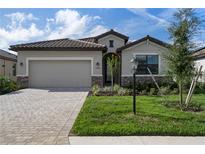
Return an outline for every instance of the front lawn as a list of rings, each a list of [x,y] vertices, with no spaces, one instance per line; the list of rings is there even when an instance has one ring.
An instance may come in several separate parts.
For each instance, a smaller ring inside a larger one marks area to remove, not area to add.
[[[177,109],[173,108],[168,108],[161,104],[161,97],[155,96],[137,96],[137,115],[133,115],[132,110],[132,96],[92,96],[88,97],[76,120],[71,132],[72,134],[84,136],[103,136],[101,135],[109,136],[138,135],[163,135],[190,136],[200,136],[205,135],[205,111],[197,112],[183,112]],[[194,95],[193,100],[202,103],[204,109],[205,107],[205,95]],[[168,99],[171,100],[176,100],[178,96],[169,96]]]

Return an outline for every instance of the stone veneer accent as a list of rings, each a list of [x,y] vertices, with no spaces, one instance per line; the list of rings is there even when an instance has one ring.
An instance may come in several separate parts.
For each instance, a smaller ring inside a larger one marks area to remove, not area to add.
[[[91,80],[92,84],[91,82],[92,86],[96,84],[100,86],[101,87],[103,87],[103,76],[92,76],[92,82]]]
[[[29,77],[27,76],[17,76],[17,84],[22,88],[28,88],[29,84]],[[96,84],[97,84],[101,87],[103,87],[103,77],[101,76],[92,76],[92,81],[91,82],[92,86]]]
[[[136,84],[139,83],[141,84],[146,83],[153,83],[153,81],[151,77],[152,76],[136,76]],[[131,76],[127,77],[121,77],[121,86],[126,86],[124,87],[128,86],[131,86],[133,81],[133,77]],[[171,80],[171,78],[167,76],[154,76],[155,79],[157,83],[164,82],[164,83],[172,81]]]
[[[17,76],[17,83],[20,87],[21,88],[28,88],[29,84],[29,77],[27,76]]]

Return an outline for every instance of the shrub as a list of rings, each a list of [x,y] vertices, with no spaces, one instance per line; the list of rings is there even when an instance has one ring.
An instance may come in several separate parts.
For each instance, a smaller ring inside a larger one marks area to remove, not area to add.
[[[114,93],[115,92],[118,92],[119,91],[121,87],[119,85],[115,84],[113,88]]]
[[[150,88],[149,96],[150,95],[155,95],[156,93],[156,89],[154,88]]]
[[[129,90],[125,88],[119,88],[117,92],[117,95],[121,96],[125,95],[129,95]]]
[[[18,89],[16,82],[13,81],[5,77],[1,76],[0,79],[0,94],[3,94],[8,93],[14,91]]]
[[[141,94],[143,94],[141,93],[146,94],[145,90],[149,93],[151,88],[155,88],[155,89],[157,88],[155,84],[152,80],[150,76],[150,79],[151,80],[142,82],[138,80],[137,79],[136,86],[137,92],[138,90]],[[169,87],[170,89],[170,91],[174,89],[174,88],[178,88],[178,85],[170,78],[165,79],[161,80],[157,80],[157,77],[156,79],[159,86],[160,87]],[[126,87],[130,89],[134,88],[132,86],[132,85],[133,84],[131,84]]]
[[[197,83],[196,87],[194,91],[195,94],[205,94],[205,83]]]
[[[169,87],[161,87],[160,90],[163,95],[167,95],[170,94],[171,91]]]
[[[111,87],[106,86],[106,88],[105,86],[102,90],[102,92],[111,92]]]
[[[100,89],[99,85],[96,84],[92,86],[92,94],[95,96],[99,94],[100,90]]]
[[[179,94],[179,89],[178,88],[174,88],[170,93],[170,94],[175,95],[175,94]]]
[[[139,93],[142,95],[147,95],[147,91],[145,90],[143,90]]]

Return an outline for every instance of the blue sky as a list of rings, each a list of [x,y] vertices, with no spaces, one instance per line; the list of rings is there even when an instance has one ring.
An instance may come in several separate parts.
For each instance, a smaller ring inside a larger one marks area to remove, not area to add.
[[[167,31],[167,28],[172,20],[172,16],[176,9],[53,9],[47,8],[49,9],[0,9],[0,48],[7,50],[9,45],[13,44],[43,40],[62,38],[73,38],[73,39],[85,37],[94,36],[104,32],[112,28],[130,37],[131,41],[138,39],[147,35],[150,35],[159,39],[163,41],[169,42],[169,35]],[[205,27],[203,27],[201,32],[196,38],[196,42],[201,46],[205,41]],[[201,17],[205,17],[205,9],[196,9],[197,15]]]

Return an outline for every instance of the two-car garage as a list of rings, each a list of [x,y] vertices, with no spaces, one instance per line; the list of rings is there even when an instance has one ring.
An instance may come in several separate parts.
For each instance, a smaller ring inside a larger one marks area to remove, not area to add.
[[[88,88],[97,83],[102,84],[102,57],[103,53],[107,50],[106,46],[98,43],[85,41],[81,40],[75,40],[66,38],[64,39],[60,39],[44,41],[22,44],[11,46],[11,50],[18,52],[17,81],[20,86],[25,88],[29,87],[30,88]]]
[[[27,63],[29,63],[29,87],[35,88],[39,88],[43,87],[44,88],[65,87],[82,87],[84,88],[91,87],[91,60],[31,60]]]

